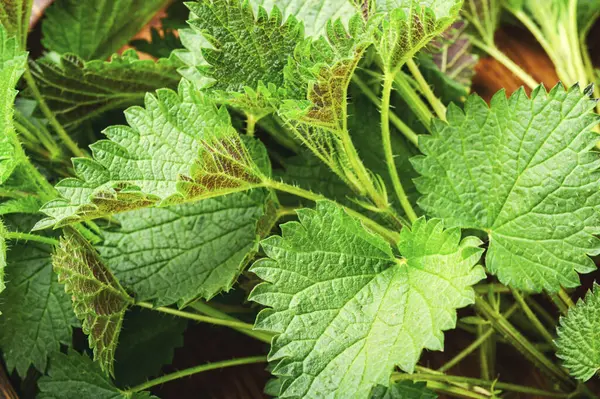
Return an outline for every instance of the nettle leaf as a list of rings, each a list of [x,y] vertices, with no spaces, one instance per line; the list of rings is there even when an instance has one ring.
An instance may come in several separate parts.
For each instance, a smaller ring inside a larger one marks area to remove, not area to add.
[[[104,264],[99,255],[87,240],[74,230],[66,229],[53,258],[53,266],[60,283],[64,284],[65,291],[72,296],[74,313],[82,322],[82,329],[88,336],[89,346],[94,350],[94,358],[99,361],[102,370],[110,374],[114,374],[114,356],[125,312],[134,301],[121,286],[112,273]]]
[[[447,114],[448,124],[436,122],[431,137],[420,136],[420,147],[425,156],[413,158],[415,168],[422,176],[416,180],[418,190],[424,195],[418,203],[429,214],[441,218],[450,226],[479,229],[487,233],[489,238],[486,265],[489,271],[497,275],[501,282],[512,287],[529,291],[556,291],[561,287],[579,286],[579,273],[589,273],[597,268],[588,256],[600,254],[600,241],[593,235],[600,232],[600,176],[597,153],[589,151],[597,141],[597,134],[590,129],[598,123],[598,117],[591,112],[596,104],[587,90],[583,95],[577,85],[566,91],[560,83],[548,94],[542,86],[535,89],[529,99],[522,89],[508,99],[502,90],[492,99],[490,108],[479,96],[471,96],[466,103],[464,112],[452,104]]]
[[[140,60],[136,52],[128,49],[122,56],[114,55],[109,62],[97,60],[86,62],[72,54],[63,55],[56,61],[51,57],[46,57],[33,63],[31,69],[43,97],[57,118],[65,127],[69,128],[96,117],[107,111],[143,103],[146,92],[153,92],[160,88],[177,88],[180,78],[177,69],[180,63],[167,59],[161,59],[156,62],[149,60]]]
[[[583,37],[587,36],[590,30],[600,15],[600,0],[578,0],[577,5],[577,17],[578,29],[580,33]]]
[[[72,327],[78,326],[69,297],[53,272],[51,259],[52,247],[41,243],[29,242],[12,244],[7,255],[6,277],[7,281],[6,289],[0,294],[0,301],[2,313],[0,320],[0,346],[9,372],[16,370],[21,377],[25,377],[31,364],[42,373],[46,368],[48,355],[60,351],[61,345],[71,346]],[[23,216],[17,216],[19,221]]]
[[[433,391],[429,390],[424,382],[414,382],[405,380],[395,383],[388,387],[382,386],[378,386],[373,389],[370,399],[436,399],[438,396]]]
[[[454,22],[462,6],[462,0],[446,0],[442,1],[432,0],[389,0],[376,3],[379,9],[387,11],[375,17],[370,21],[371,29],[375,43],[375,47],[382,59],[384,71],[394,74],[398,72],[402,66],[433,39],[438,36]]]
[[[594,282],[593,289],[588,292],[584,300],[579,300],[575,307],[570,308],[566,317],[561,317],[557,332],[558,337],[556,341],[557,349],[557,356],[563,360],[563,364],[569,371],[571,375],[582,381],[586,381],[593,377],[600,369],[600,338],[598,334],[600,327],[600,286]]]
[[[358,221],[347,215],[343,209],[330,202],[318,202],[315,210],[305,209],[298,211],[299,222],[290,222],[281,226],[282,236],[273,236],[262,242],[267,257],[255,263],[251,270],[266,282],[257,286],[250,296],[252,300],[269,307],[259,313],[255,328],[279,334],[273,340],[269,359],[276,364],[273,373],[283,379],[280,397],[367,397],[375,385],[389,386],[389,377],[396,365],[409,373],[413,370],[423,349],[438,350],[443,349],[443,331],[455,327],[456,309],[474,302],[474,293],[471,286],[486,276],[483,269],[475,265],[481,256],[480,240],[471,236],[463,240],[459,229],[444,230],[441,221],[420,219],[414,223],[411,230],[403,228],[398,246],[403,258],[396,258],[390,246],[380,237],[369,233]]]
[[[86,355],[70,350],[68,354],[56,353],[51,357],[48,375],[41,377],[38,383],[40,393],[37,397],[41,399],[72,399],[78,397],[100,399],[159,399],[147,392],[127,393],[116,388],[110,379],[102,372],[101,368]]]
[[[193,52],[200,52],[205,64],[196,66],[205,83],[203,87],[210,87],[212,96],[216,97],[219,102],[233,106],[259,119],[275,111],[277,106],[278,97],[283,95],[280,89],[283,85],[284,77],[283,69],[297,44],[303,37],[302,25],[292,16],[282,23],[282,15],[278,8],[274,7],[270,15],[260,6],[255,17],[250,3],[237,0],[203,0],[188,4],[191,11],[189,24],[197,32],[203,35],[206,43],[202,48],[189,48]]]
[[[356,14],[356,9],[351,0],[249,0],[255,10],[262,6],[269,11],[275,8],[279,8],[285,20],[292,16],[303,22],[305,33],[309,36],[318,37],[326,32],[328,22],[340,19],[346,25],[352,16]]]
[[[45,11],[45,19],[42,25],[43,44],[48,50],[63,54],[74,54],[85,60],[97,59],[105,60],[128,42],[130,38],[140,31],[157,12],[169,2],[165,0],[119,0],[84,2],[77,0],[57,0]]]
[[[54,225],[58,227],[85,219],[158,205],[163,206],[213,197],[241,191],[261,186],[266,175],[258,163],[263,162],[266,152],[260,143],[252,139],[244,140],[231,125],[231,121],[226,109],[216,107],[213,102],[187,82],[183,81],[180,86],[179,93],[166,89],[157,90],[156,95],[146,95],[146,108],[136,107],[129,108],[125,113],[130,126],[112,126],[103,131],[110,140],[102,140],[91,145],[95,159],[75,158],[73,162],[79,179],[66,179],[57,184],[56,188],[64,198],[47,203],[42,210],[50,217],[38,224],[37,229]],[[257,148],[262,148],[262,161],[252,160]],[[250,143],[254,149],[251,155],[249,148]]]
[[[0,3],[0,25],[3,25],[9,36],[16,36],[20,41],[20,48],[25,49],[29,28],[29,21],[33,4],[33,0],[5,0]]]
[[[0,23],[0,184],[3,184],[10,176],[23,157],[19,142],[13,124],[13,119],[14,111],[13,106],[17,91],[14,89],[25,70],[27,59],[27,53],[19,48],[20,46],[16,38],[10,36]]]
[[[249,259],[258,250],[257,222],[264,215],[267,191],[260,189],[247,192],[236,193],[217,198],[164,208],[155,208],[133,211],[116,216],[121,228],[104,232],[104,240],[99,249],[107,263],[124,286],[132,291],[138,300],[155,302],[158,307],[177,303],[181,306],[199,297],[210,299],[222,291],[228,291]]]

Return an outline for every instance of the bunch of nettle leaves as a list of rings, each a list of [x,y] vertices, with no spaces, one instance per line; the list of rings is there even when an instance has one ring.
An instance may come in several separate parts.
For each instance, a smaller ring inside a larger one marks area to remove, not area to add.
[[[284,398],[429,398],[440,392],[457,397],[490,398],[509,392],[541,397],[594,397],[593,378],[600,366],[600,289],[596,285],[575,305],[566,291],[580,285],[579,275],[596,271],[592,256],[600,254],[600,162],[593,82],[597,78],[584,40],[600,11],[600,0],[333,0],[204,0],[174,4],[150,42],[136,40],[132,45],[159,60],[141,60],[133,49],[107,59],[133,37],[169,0],[54,1],[42,21],[44,56],[32,60],[26,49],[31,0],[2,0],[0,7],[0,237],[0,346],[7,369],[16,376],[36,378],[40,398],[150,398],[149,387],[206,370],[265,361],[274,377],[265,392]],[[265,354],[197,366],[153,379],[181,343],[188,319],[232,328],[265,343]],[[561,81],[548,92],[494,46],[494,32],[501,14],[531,31],[553,61]],[[468,92],[476,55],[495,57],[533,90],[496,94],[489,104]],[[544,389],[507,383],[495,371],[495,344],[513,346],[547,378]],[[418,365],[422,350],[443,350],[445,330],[456,328],[458,308],[468,307],[457,326],[471,333],[473,341],[437,371]],[[480,353],[481,379],[450,375],[445,372],[476,351]],[[72,349],[72,331],[79,326],[89,338],[89,354]],[[246,322],[223,310],[223,302],[234,312],[254,312]],[[249,301],[231,305],[233,287]],[[142,365],[135,356],[149,354]]]

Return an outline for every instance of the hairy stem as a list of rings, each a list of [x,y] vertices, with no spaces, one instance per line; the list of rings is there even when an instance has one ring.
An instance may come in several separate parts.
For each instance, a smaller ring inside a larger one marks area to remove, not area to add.
[[[414,78],[417,82],[423,94],[435,112],[438,118],[445,121],[446,119],[446,108],[439,98],[436,96],[428,83],[423,76],[414,59],[409,59],[406,64]]]
[[[171,381],[199,373],[216,369],[242,365],[267,362],[267,356],[255,356],[251,357],[241,358],[216,362],[197,366],[182,370],[156,378],[131,388],[124,392],[129,393],[129,394],[142,391]]]
[[[395,75],[394,85],[399,94],[403,98],[422,124],[429,130],[431,129],[431,121],[433,117],[433,114],[429,108],[414,89],[404,74],[401,72]]]
[[[388,169],[396,195],[410,222],[412,223],[418,218],[408,198],[401,182],[396,168],[392,149],[389,122],[389,111],[392,86],[394,81],[394,76],[385,73],[384,78],[381,106],[381,128],[383,148]]]
[[[33,241],[42,243],[54,246],[59,246],[59,241],[53,238],[33,234],[17,232],[7,232],[4,237],[5,238],[11,240]]]

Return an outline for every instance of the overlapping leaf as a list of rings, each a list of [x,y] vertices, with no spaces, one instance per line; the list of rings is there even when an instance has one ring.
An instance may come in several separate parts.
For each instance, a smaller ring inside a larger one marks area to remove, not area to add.
[[[134,50],[128,50],[121,56],[115,54],[109,62],[95,60],[86,62],[74,55],[63,55],[56,63],[50,56],[33,63],[32,70],[40,91],[46,102],[61,123],[68,128],[95,117],[109,110],[123,108],[131,105],[142,104],[146,93],[162,88],[176,88],[180,79],[177,69],[180,63],[166,59],[161,59],[156,62],[149,60],[140,60]]]
[[[133,301],[119,283],[89,242],[78,233],[70,229],[66,229],[60,245],[53,256],[53,266],[60,283],[64,284],[65,291],[72,296],[74,313],[82,322],[83,331],[88,335],[89,346],[93,349],[95,359],[99,361],[101,368],[110,375],[114,374],[114,356],[125,312]]]
[[[561,318],[557,331],[558,337],[556,344],[558,348],[557,356],[563,360],[564,365],[574,377],[582,381],[586,381],[593,377],[600,369],[600,338],[598,334],[600,327],[600,286],[595,283],[593,289],[588,292],[584,300],[579,300],[575,307],[570,309],[567,316]]]
[[[443,218],[448,225],[483,230],[489,235],[489,247],[486,257],[486,267],[505,284],[528,291],[557,291],[561,286],[572,287],[579,285],[578,273],[589,273],[597,268],[588,256],[600,253],[600,241],[593,235],[600,232],[600,176],[597,153],[588,150],[597,142],[597,134],[590,129],[598,123],[598,117],[591,112],[597,103],[575,86],[566,91],[560,83],[548,94],[540,85],[529,99],[522,89],[507,99],[503,90],[493,97],[489,108],[481,98],[473,96],[468,99],[464,112],[454,106],[450,106],[447,117],[449,124],[435,123],[432,137],[420,137],[420,147],[425,156],[413,159],[415,168],[423,176],[416,180],[417,187],[424,196],[419,203],[430,215]]]
[[[169,2],[165,0],[104,0],[92,1],[66,0],[57,0],[48,8],[42,27],[43,38],[42,42],[47,49],[62,54],[74,54],[85,60],[105,60],[129,41],[152,17],[156,12]]]
[[[64,198],[47,203],[42,210],[50,217],[39,224],[38,228],[54,225],[62,225],[89,218],[157,205],[166,205],[201,199],[249,189],[262,185],[265,173],[261,168],[264,163],[265,150],[260,143],[248,140],[251,144],[252,153],[233,127],[226,109],[218,109],[213,102],[195,89],[187,82],[183,81],[178,93],[165,89],[158,90],[156,96],[146,95],[146,108],[132,107],[125,112],[130,126],[113,126],[104,131],[110,140],[103,140],[91,145],[95,159],[77,158],[73,161],[79,179],[66,179],[55,186]],[[256,148],[262,148],[261,158],[255,161]]]
[[[391,248],[383,239],[368,232],[360,223],[349,216],[339,207],[329,202],[318,202],[316,211],[305,209],[298,212],[300,221],[282,225],[282,237],[272,237],[262,242],[267,258],[259,261],[250,269],[266,282],[256,287],[250,298],[271,308],[259,313],[255,328],[276,332],[269,358],[276,363],[273,373],[283,378],[280,397],[368,397],[373,387],[379,385],[388,386],[391,373],[396,365],[405,371],[412,371],[423,349],[439,350],[443,349],[443,331],[455,326],[457,309],[474,301],[473,284],[485,277],[483,269],[475,265],[482,254],[478,238],[470,237],[461,241],[459,229],[444,230],[439,220],[429,221],[420,218],[411,229],[403,228],[398,248],[404,258],[395,258]]]

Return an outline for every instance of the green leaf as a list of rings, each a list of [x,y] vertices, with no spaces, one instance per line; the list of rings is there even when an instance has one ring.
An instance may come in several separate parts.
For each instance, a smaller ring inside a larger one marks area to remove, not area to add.
[[[383,239],[368,232],[358,221],[347,215],[343,209],[330,202],[318,202],[316,210],[305,209],[298,211],[299,222],[282,224],[282,237],[274,236],[262,242],[267,258],[256,262],[251,270],[266,282],[257,286],[249,298],[269,307],[259,313],[255,328],[276,333],[269,356],[270,361],[277,363],[272,373],[283,378],[281,397],[367,397],[375,385],[388,386],[390,376],[396,365],[409,373],[413,370],[423,349],[443,350],[443,331],[455,327],[456,309],[474,302],[473,284],[485,277],[483,269],[476,265],[483,251],[477,238],[469,237],[461,241],[459,229],[444,230],[441,221],[420,219],[413,224],[412,230],[403,228],[398,248],[403,257],[396,258],[391,248]]]
[[[557,349],[557,357],[561,358],[565,367],[569,370],[571,375],[582,381],[586,381],[593,377],[600,369],[600,337],[597,333],[600,329],[600,286],[594,282],[593,289],[587,293],[584,300],[579,300],[575,307],[570,309],[566,317],[561,317],[557,332],[558,337],[556,341]]]
[[[600,16],[600,0],[578,0],[577,5],[577,17],[578,29],[581,35],[585,38],[594,24]]]
[[[97,364],[93,362],[87,355],[78,353],[70,350],[68,354],[56,353],[51,357],[48,375],[40,378],[38,385],[40,392],[38,399],[64,399],[83,398],[106,399],[159,399],[147,392],[129,393],[118,390],[109,378],[105,375]]]
[[[438,36],[452,24],[458,15],[462,5],[462,0],[422,0],[418,1],[410,0],[388,0],[377,3],[378,8],[387,12],[373,18],[370,23],[376,48],[383,61],[383,68],[386,73],[396,74],[404,64],[433,39]]]
[[[3,25],[9,36],[17,37],[20,42],[19,44],[20,48],[25,49],[26,47],[27,36],[29,31],[29,26],[33,0],[3,0],[0,4],[0,25]]]
[[[442,218],[447,225],[481,230],[487,233],[490,240],[485,262],[488,270],[497,275],[501,282],[512,287],[529,291],[557,291],[561,287],[579,286],[579,273],[589,273],[597,268],[588,256],[600,253],[600,241],[593,234],[600,232],[600,176],[597,153],[588,151],[598,140],[596,133],[591,130],[599,121],[592,111],[596,104],[587,90],[583,95],[577,85],[566,91],[560,83],[548,94],[542,86],[535,89],[529,99],[522,89],[507,99],[503,90],[495,95],[489,108],[481,98],[472,95],[467,101],[464,112],[451,104],[447,113],[448,124],[434,122],[432,137],[420,136],[420,148],[426,156],[413,158],[415,169],[423,176],[416,179],[417,187],[424,196],[418,203],[428,214]]]
[[[14,102],[17,92],[15,88],[21,76],[25,71],[27,59],[27,53],[19,48],[21,47],[15,37],[11,37],[0,23],[0,184],[3,184],[8,178],[16,167],[24,158],[13,124]]]
[[[327,25],[330,21],[334,21],[339,19],[346,25],[352,16],[356,14],[356,9],[351,0],[249,0],[256,11],[260,6],[269,11],[276,7],[282,12],[284,20],[292,16],[303,22],[305,33],[309,36],[315,37],[325,34]]]
[[[53,256],[52,262],[60,283],[64,284],[65,292],[71,295],[76,316],[81,320],[84,333],[88,335],[89,346],[94,350],[94,360],[98,360],[102,369],[109,374],[114,375],[114,356],[125,312],[133,301],[105,265],[99,255],[87,240],[74,230],[66,228],[60,244]]]
[[[63,55],[56,61],[51,57],[42,58],[32,65],[32,73],[37,82],[41,94],[57,118],[65,127],[70,128],[110,110],[123,108],[131,105],[142,104],[146,93],[162,88],[176,88],[180,79],[177,69],[180,63],[166,59],[161,59],[156,62],[149,60],[140,60],[135,50],[128,50],[121,56],[115,54],[109,62],[96,60],[87,62],[72,54]]]
[[[6,275],[7,286],[0,296],[1,309],[3,313],[0,317],[0,346],[9,372],[16,370],[21,377],[25,377],[31,364],[41,373],[46,369],[47,359],[50,354],[60,351],[61,345],[71,346],[72,327],[76,327],[78,323],[73,312],[70,299],[52,271],[51,255],[53,248],[45,244],[30,242],[12,244],[7,257]],[[23,215],[16,218],[22,219]]]
[[[218,109],[212,101],[192,87],[190,83],[183,81],[178,93],[165,89],[158,90],[155,96],[148,94],[146,98],[146,108],[131,107],[125,113],[130,126],[112,126],[103,131],[110,140],[102,140],[91,145],[95,159],[75,158],[73,162],[79,179],[66,179],[58,183],[56,188],[64,198],[46,204],[42,210],[50,217],[38,224],[37,229],[54,225],[60,226],[86,219],[152,206],[164,206],[207,198],[245,190],[263,185],[267,171],[260,168],[265,164],[266,151],[259,142],[242,139],[231,125],[230,117],[224,108]],[[261,148],[260,161],[255,150],[250,153],[249,146],[244,142],[253,143],[252,147]]]
[[[123,330],[120,337],[120,343],[116,353],[115,368],[116,380],[120,386],[133,386],[143,383],[150,377],[158,375],[164,365],[168,365],[172,363],[174,352],[176,348],[182,347],[184,343],[183,334],[187,327],[188,323],[186,319],[173,317],[159,312],[140,309],[134,309],[125,315]]]
[[[72,53],[85,60],[105,60],[123,46],[151,20],[155,13],[169,2],[165,0],[102,0],[91,2],[84,2],[77,0],[57,0],[45,11],[45,19],[42,25],[43,44],[48,50],[63,54]]]
[[[201,297],[208,300],[220,292],[229,290],[250,258],[258,250],[257,222],[264,215],[267,191],[260,189],[164,208],[154,208],[134,211],[122,214],[116,217],[122,227],[104,232],[105,241],[99,248],[107,263],[124,286],[133,292],[138,300],[155,302],[157,307],[177,303],[182,306],[194,299]]]
[[[7,266],[7,251],[6,234],[7,232],[3,222],[0,219],[0,294],[4,291],[6,287],[5,282],[5,270]],[[0,316],[2,313],[0,311]]]
[[[435,393],[428,389],[425,383],[421,382],[414,382],[405,380],[395,383],[389,387],[382,386],[378,386],[374,388],[371,394],[371,399],[435,399],[438,397]]]

